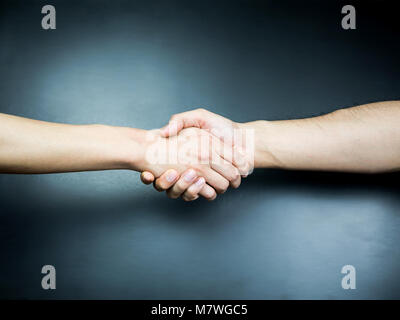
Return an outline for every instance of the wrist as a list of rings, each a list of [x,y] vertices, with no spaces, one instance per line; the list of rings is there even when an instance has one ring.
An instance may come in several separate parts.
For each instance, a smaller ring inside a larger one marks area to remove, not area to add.
[[[105,169],[126,169],[139,171],[144,161],[145,156],[146,130],[126,127],[117,127],[105,125],[89,125],[92,131],[96,132],[96,135],[101,142],[102,147],[101,154],[106,167]]]
[[[115,144],[115,161],[121,165],[122,169],[127,169],[142,172],[145,168],[146,149],[148,144],[147,137],[149,131],[134,128],[124,127],[113,127],[116,131],[116,135],[120,141]]]
[[[276,156],[273,152],[274,149],[272,145],[273,141],[273,137],[276,131],[275,126],[272,121],[259,120],[251,122],[243,123],[238,123],[239,128],[243,130],[254,130],[252,135],[254,140],[253,142],[254,148],[253,150],[254,154],[254,168],[279,168],[279,162]]]

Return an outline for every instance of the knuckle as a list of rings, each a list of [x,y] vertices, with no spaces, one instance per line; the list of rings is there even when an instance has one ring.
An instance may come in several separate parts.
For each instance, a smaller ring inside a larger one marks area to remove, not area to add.
[[[167,196],[171,199],[176,199],[180,196],[179,195],[171,191],[167,191]]]
[[[163,191],[167,190],[170,186],[168,182],[161,180],[158,185],[161,190],[162,191]]]
[[[249,170],[249,167],[247,163],[246,163],[242,165],[240,169],[241,176],[242,175],[247,175]]]
[[[165,190],[162,186],[160,180],[157,179],[154,183],[154,187],[157,191],[161,192]]]
[[[238,172],[235,170],[231,170],[227,179],[231,182],[234,182],[238,177]]]
[[[228,180],[229,183],[234,181],[235,177],[234,179],[234,175],[232,171],[230,170],[225,170],[225,173],[224,171],[223,175],[226,180]]]
[[[224,194],[227,190],[227,188],[220,188],[222,189],[218,189],[218,194]]]
[[[186,183],[181,180],[179,180],[175,185],[173,189],[174,192],[178,193],[182,193],[186,188]]]
[[[209,200],[213,198],[214,196],[215,198],[216,193],[214,189],[213,188],[208,186],[207,184],[206,187],[201,194],[205,199]]]
[[[195,190],[188,189],[185,193],[186,196],[190,197],[194,197],[198,194],[195,192]]]
[[[225,181],[221,182],[217,188],[218,193],[220,193],[221,194],[226,192],[229,186],[229,181],[227,180],[223,180]]]
[[[185,195],[181,198],[183,198],[183,200],[187,202],[195,200],[196,198],[195,196],[191,196]]]
[[[232,186],[232,187],[236,189],[239,188],[239,187],[241,183],[241,181],[240,176],[237,180],[233,181]]]
[[[216,199],[217,195],[215,192],[214,193],[207,196],[206,198],[208,201],[212,201]]]
[[[245,170],[247,174],[249,173],[250,169],[250,165],[247,161],[245,165]]]

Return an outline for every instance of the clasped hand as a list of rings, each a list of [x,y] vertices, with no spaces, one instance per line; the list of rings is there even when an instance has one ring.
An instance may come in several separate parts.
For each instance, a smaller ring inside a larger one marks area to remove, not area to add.
[[[246,177],[252,169],[251,159],[246,151],[246,146],[243,131],[237,123],[203,109],[199,109],[174,115],[167,126],[159,130],[152,130],[147,133],[144,170],[141,175],[142,181],[146,184],[154,183],[155,190],[166,191],[168,197],[175,199],[181,196],[185,201],[192,201],[201,196],[209,200],[214,200],[218,194],[224,193],[228,187],[239,188],[242,177]]]

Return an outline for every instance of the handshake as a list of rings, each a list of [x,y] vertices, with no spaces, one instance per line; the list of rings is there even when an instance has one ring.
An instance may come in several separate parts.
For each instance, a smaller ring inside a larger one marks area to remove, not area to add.
[[[255,168],[273,168],[297,170],[316,170],[373,173],[400,170],[400,127],[397,122],[400,117],[400,102],[388,101],[339,110],[317,117],[303,119],[272,121],[261,120],[245,123],[237,123],[203,109],[199,109],[175,115],[163,129],[146,131],[141,129],[100,125],[74,125],[45,122],[0,113],[0,173],[18,173],[29,174],[71,172],[95,170],[128,169],[140,172],[142,181],[147,184],[153,183],[157,191],[166,191],[170,198],[182,197],[185,201],[192,201],[201,196],[211,201],[226,191],[228,187],[238,188],[242,177],[246,177]]]
[[[201,196],[209,200],[214,200],[218,194],[224,193],[228,187],[238,188],[241,183],[241,178],[250,174],[254,166],[254,129],[246,128],[228,119],[203,109],[197,109],[172,116],[168,124],[163,129],[147,131],[144,135],[143,154],[143,160],[138,171],[142,171],[141,180],[146,184],[154,183],[155,190],[165,191],[170,198],[175,199],[181,197],[186,201],[193,201]]]

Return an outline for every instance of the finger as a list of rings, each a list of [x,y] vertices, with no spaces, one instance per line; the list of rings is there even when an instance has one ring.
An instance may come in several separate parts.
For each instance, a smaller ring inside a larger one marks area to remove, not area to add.
[[[248,173],[249,175],[251,170],[250,164],[248,160],[248,158],[244,152],[239,148],[234,147],[233,150],[233,159],[225,159],[230,162],[230,160],[233,164],[238,169],[240,173],[243,177],[247,177]]]
[[[217,193],[221,194],[225,192],[229,186],[229,181],[222,176],[217,172],[210,167],[206,166],[198,170],[200,170],[200,175],[203,176],[209,185],[214,188]]]
[[[230,164],[238,170],[237,174],[244,176],[248,174],[249,170],[249,166],[246,160],[246,157],[243,152],[231,144],[227,143],[223,143],[218,137],[212,136],[211,140],[212,150],[219,155],[222,159],[226,160],[228,164]],[[228,172],[231,177],[227,176],[218,170],[218,172],[228,179],[231,183],[233,180],[237,179],[236,175],[232,177],[233,172],[231,167]],[[225,162],[225,166],[227,165]],[[215,158],[218,159],[218,157]]]
[[[140,177],[142,182],[147,185],[152,183],[153,182],[155,178],[152,173],[145,171],[141,173]]]
[[[241,180],[237,181],[240,176],[239,170],[230,163],[224,159],[218,156],[217,158],[215,155],[210,164],[211,168],[217,172],[226,179],[228,180],[230,184],[235,181],[236,185],[239,181],[239,185],[240,185],[240,181]]]
[[[204,116],[205,110],[201,109],[193,110],[173,115],[167,125],[161,129],[161,134],[165,137],[173,136],[180,132],[182,129],[192,127],[202,128],[202,124],[206,121]]]
[[[210,186],[207,184],[205,184],[199,193],[199,195],[210,201],[214,200],[217,196],[217,194],[215,190]]]
[[[205,184],[205,179],[202,177],[201,177],[197,179],[196,182],[189,186],[185,192],[183,193],[182,198],[186,201],[191,201],[196,200],[199,196],[200,191],[201,191]]]
[[[228,144],[224,144],[221,146],[217,146],[215,150],[216,150],[221,157],[230,163],[234,166],[239,170],[240,175],[245,176],[249,175],[250,168],[246,155],[238,148],[230,145]],[[213,145],[216,145],[216,143],[219,143],[213,140]]]
[[[230,185],[231,187],[236,189],[239,188],[239,187],[241,183],[241,175],[239,174],[235,180],[231,181],[230,180]]]
[[[165,172],[158,178],[155,180],[154,184],[154,188],[158,191],[163,191],[167,190],[172,187],[178,178],[179,176],[177,171],[173,169],[170,169]]]
[[[192,169],[188,169],[188,170],[184,172],[181,176],[181,177],[171,188],[167,190],[167,196],[170,198],[175,199],[179,197],[193,184],[197,177],[197,175],[196,171]]]
[[[212,145],[212,150],[215,152],[211,154],[211,161],[210,166],[216,171],[229,181],[231,186],[235,188],[239,188],[241,181],[241,173],[239,169],[232,163],[234,156],[232,156],[233,150],[233,146],[226,144],[228,143],[223,143],[217,138],[213,137],[211,141]],[[230,160],[231,161],[226,161],[225,157]]]

